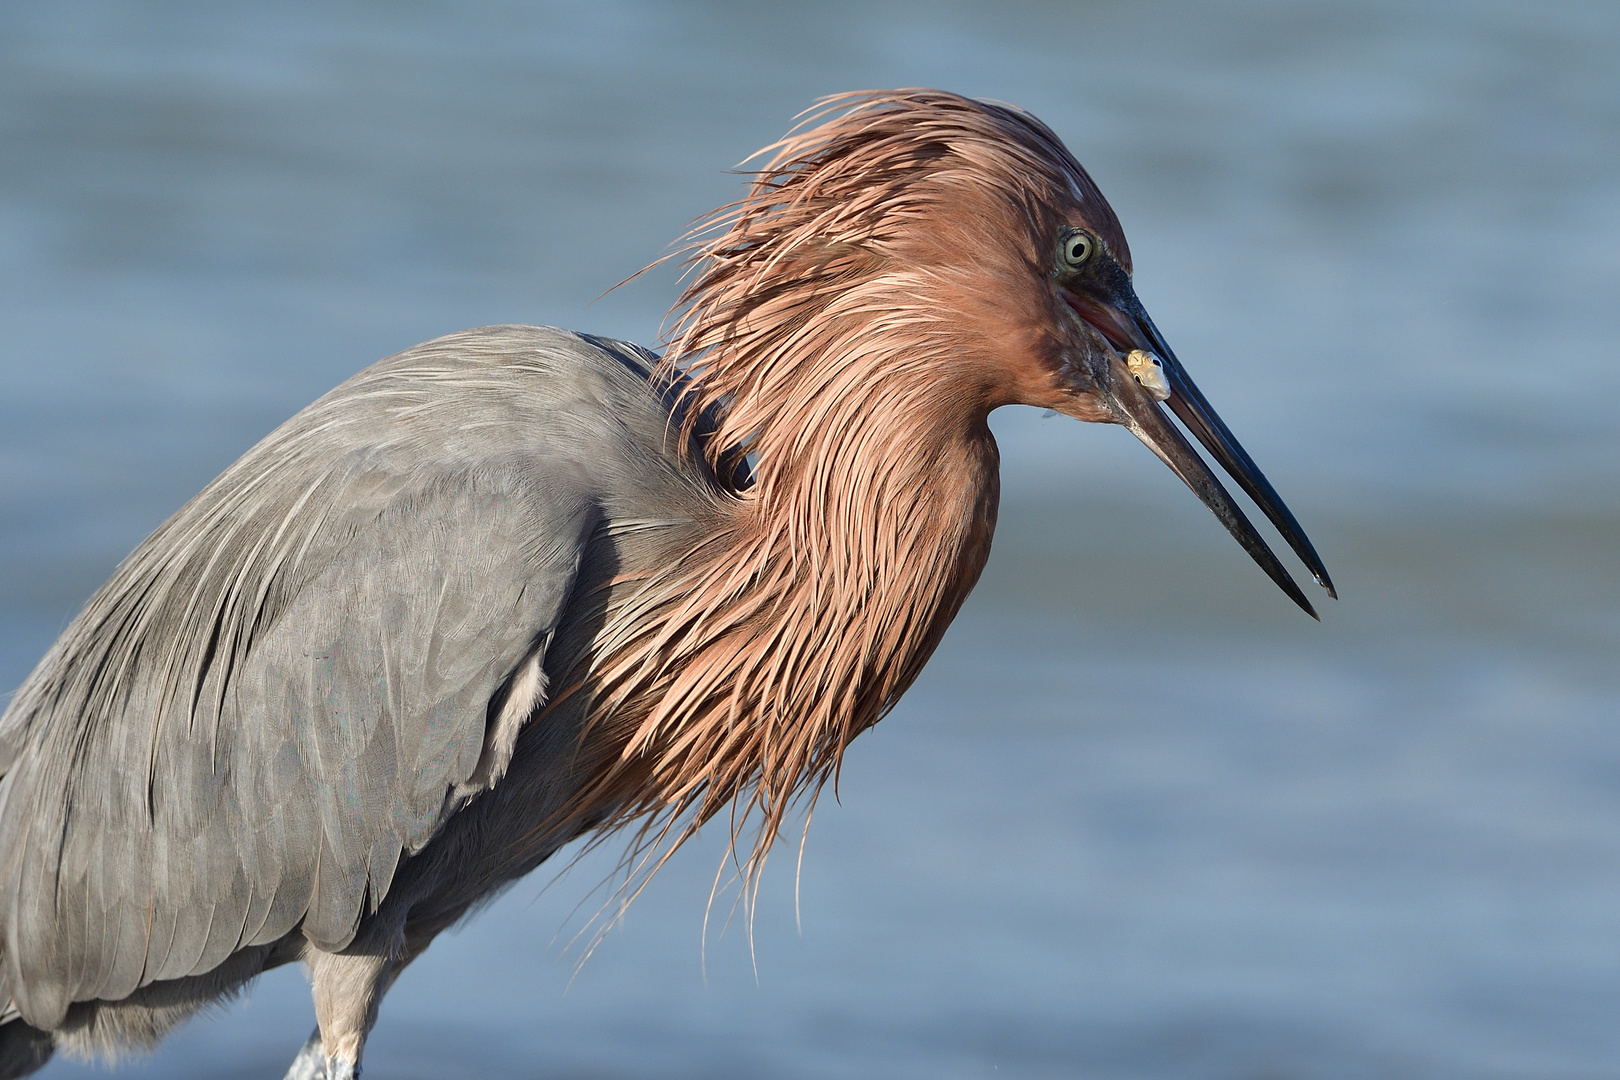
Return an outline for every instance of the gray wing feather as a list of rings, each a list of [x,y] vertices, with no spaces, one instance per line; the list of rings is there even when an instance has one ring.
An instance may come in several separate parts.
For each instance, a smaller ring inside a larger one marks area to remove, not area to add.
[[[493,328],[432,342],[375,366],[299,414],[223,474],[131,556],[47,655],[0,722],[0,989],[35,1026],[52,1027],[72,1000],[119,999],[145,983],[208,971],[240,947],[276,941],[297,927],[320,948],[341,948],[387,892],[401,856],[419,850],[491,772],[481,769],[491,708],[505,681],[558,630],[583,550],[603,517],[588,460],[628,430],[614,410],[642,410],[653,427],[665,414],[639,378],[651,358],[625,347],[532,328]]]

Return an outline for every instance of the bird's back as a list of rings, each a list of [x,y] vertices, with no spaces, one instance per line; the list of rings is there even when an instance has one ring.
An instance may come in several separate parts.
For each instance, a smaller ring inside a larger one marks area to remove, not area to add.
[[[297,928],[318,948],[341,948],[388,893],[398,866],[507,769],[518,728],[558,674],[546,651],[563,638],[577,654],[590,636],[574,616],[582,572],[599,577],[658,554],[659,538],[698,529],[718,491],[699,454],[676,453],[671,394],[652,378],[656,357],[633,346],[544,328],[504,326],[449,335],[377,363],[314,403],[245,454],[125,560],[24,683],[0,723],[0,989],[35,1026],[53,1026],[71,1001],[120,999],[146,983],[206,973],[243,948],[271,944]]]

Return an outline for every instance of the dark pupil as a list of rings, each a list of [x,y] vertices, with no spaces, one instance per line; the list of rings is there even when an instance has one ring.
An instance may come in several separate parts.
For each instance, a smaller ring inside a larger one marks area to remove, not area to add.
[[[1083,240],[1076,239],[1071,242],[1069,253],[1069,261],[1079,263],[1083,258],[1086,251],[1086,246]]]

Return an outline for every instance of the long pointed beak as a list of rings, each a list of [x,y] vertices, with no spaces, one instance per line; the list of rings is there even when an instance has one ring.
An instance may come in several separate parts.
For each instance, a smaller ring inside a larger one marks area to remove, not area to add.
[[[1162,335],[1138,303],[1135,321],[1150,343],[1150,350],[1161,359],[1172,393],[1166,403],[1187,428],[1242,488],[1267,517],[1331,598],[1337,598],[1336,590],[1324,565],[1299,523],[1262,472],[1211,406],[1177,359]]]
[[[1123,351],[1135,348],[1153,353],[1161,363],[1165,385],[1154,395],[1117,362],[1111,397],[1121,422],[1175,472],[1213,512],[1267,575],[1306,613],[1319,619],[1314,608],[1209,467],[1160,406],[1161,399],[1264,513],[1330,597],[1337,597],[1330,577],[1307,536],[1265,476],[1202,395],[1133,294],[1127,293],[1118,306],[1104,306],[1082,300],[1074,303],[1077,312]]]

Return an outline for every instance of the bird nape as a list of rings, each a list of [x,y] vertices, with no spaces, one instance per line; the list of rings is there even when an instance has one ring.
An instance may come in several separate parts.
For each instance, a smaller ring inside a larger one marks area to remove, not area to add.
[[[87,1055],[153,1045],[177,1022],[276,965],[302,961],[311,975],[318,1027],[288,1076],[354,1077],[383,993],[438,933],[573,839],[630,827],[632,849],[652,866],[727,806],[735,845],[752,828],[743,866],[755,874],[794,799],[819,791],[856,735],[879,720],[914,680],[977,579],[990,547],[998,500],[998,453],[986,419],[1000,405],[1025,404],[1126,427],[1179,475],[1292,600],[1314,616],[1306,598],[1171,417],[1240,484],[1331,596],[1329,577],[1291,513],[1188,376],[1133,292],[1129,249],[1115,215],[1085,171],[1047,126],[1017,109],[926,89],[841,95],[767,150],[743,197],[691,234],[694,269],[663,357],[622,342],[533,326],[488,327],[432,340],[367,368],[272,432],[173,516],[117,568],[14,695],[0,732],[0,1078],[26,1075],[60,1049]]]

